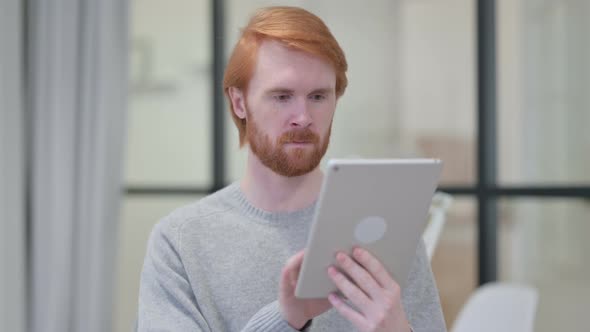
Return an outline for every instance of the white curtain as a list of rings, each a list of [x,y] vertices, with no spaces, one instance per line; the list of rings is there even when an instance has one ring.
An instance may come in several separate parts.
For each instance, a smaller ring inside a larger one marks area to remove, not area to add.
[[[25,161],[23,132],[24,128],[22,84],[22,50],[21,18],[22,8],[19,0],[0,0],[0,331],[10,331],[23,332],[25,328],[25,221],[25,178],[24,165]]]
[[[27,109],[30,115],[31,141],[31,259],[31,302],[28,317],[31,331],[61,332],[66,331],[111,331],[111,311],[117,237],[118,215],[121,187],[127,88],[127,0],[29,0],[28,5],[28,80]]]

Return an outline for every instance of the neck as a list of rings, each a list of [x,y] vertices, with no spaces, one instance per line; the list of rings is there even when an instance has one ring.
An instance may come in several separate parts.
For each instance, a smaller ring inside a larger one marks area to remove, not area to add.
[[[241,188],[249,202],[256,207],[271,212],[287,212],[299,210],[308,207],[317,199],[322,184],[323,174],[318,167],[309,173],[301,176],[293,177],[288,177],[280,175],[276,173],[261,163],[259,159],[249,149],[246,171],[241,183]]]

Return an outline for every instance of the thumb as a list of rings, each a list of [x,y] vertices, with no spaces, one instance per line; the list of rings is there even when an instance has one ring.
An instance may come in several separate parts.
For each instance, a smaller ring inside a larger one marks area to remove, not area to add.
[[[281,278],[281,285],[282,290],[292,293],[296,285],[299,274],[304,256],[304,250],[302,250],[289,258],[282,271]]]

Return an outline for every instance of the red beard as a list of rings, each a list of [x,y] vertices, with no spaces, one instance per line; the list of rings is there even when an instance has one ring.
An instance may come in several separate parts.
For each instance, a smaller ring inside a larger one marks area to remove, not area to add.
[[[322,142],[318,135],[308,128],[292,130],[287,132],[280,136],[274,144],[269,137],[260,130],[251,116],[249,121],[247,121],[246,128],[246,133],[247,139],[253,152],[260,160],[263,164],[278,174],[287,177],[294,177],[303,175],[308,173],[315,169],[320,163],[328,148],[331,130],[331,124]],[[292,147],[287,145],[290,143],[309,143],[313,146]]]

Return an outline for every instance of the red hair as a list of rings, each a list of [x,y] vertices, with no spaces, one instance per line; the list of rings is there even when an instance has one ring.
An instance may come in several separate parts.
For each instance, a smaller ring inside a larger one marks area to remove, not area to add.
[[[336,96],[340,97],[345,91],[347,84],[347,64],[345,56],[338,43],[322,20],[315,15],[301,8],[284,6],[282,7],[269,7],[261,9],[254,14],[245,28],[231,55],[225,71],[224,80],[224,90],[229,102],[231,115],[239,131],[240,147],[246,143],[246,120],[238,117],[234,112],[229,93],[229,88],[234,87],[246,92],[255,67],[258,49],[263,41],[269,39],[278,41],[289,47],[314,55],[326,60],[333,66],[336,73]]]

